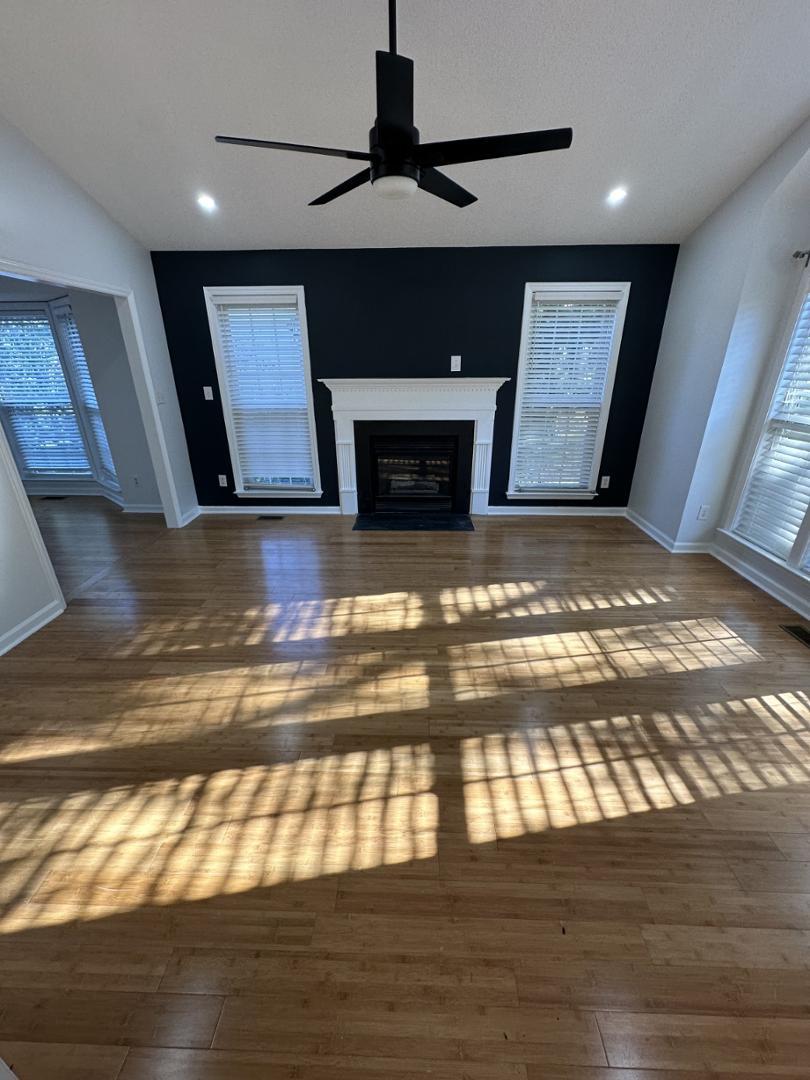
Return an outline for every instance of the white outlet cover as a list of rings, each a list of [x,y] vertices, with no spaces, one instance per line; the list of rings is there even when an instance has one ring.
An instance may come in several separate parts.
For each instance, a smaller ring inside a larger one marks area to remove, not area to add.
[[[204,399],[211,401],[213,400],[213,390],[211,386],[203,386]]]
[[[227,475],[223,474],[218,474],[218,478],[219,486],[226,487],[228,482],[227,479]]]
[[[461,355],[451,355],[450,362],[451,360],[451,366],[450,368],[451,372],[460,372],[462,359]]]

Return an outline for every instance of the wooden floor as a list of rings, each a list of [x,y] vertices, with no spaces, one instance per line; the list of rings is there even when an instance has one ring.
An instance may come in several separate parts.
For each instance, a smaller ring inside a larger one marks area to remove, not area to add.
[[[693,1080],[719,1074],[749,1079],[810,1074],[810,652],[778,628],[791,614],[708,556],[670,556],[623,519],[485,519],[472,534],[355,533],[343,518],[205,519],[171,533],[154,517],[129,516],[68,500],[37,505],[60,574],[98,545],[100,513],[109,561],[86,577],[65,614],[0,661],[0,1054],[24,1080]]]

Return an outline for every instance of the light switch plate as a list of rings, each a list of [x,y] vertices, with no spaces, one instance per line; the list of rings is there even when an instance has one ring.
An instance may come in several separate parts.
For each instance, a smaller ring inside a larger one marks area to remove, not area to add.
[[[211,386],[203,386],[204,399],[211,401],[213,400],[213,390]]]
[[[600,480],[600,488],[605,489],[609,488],[610,482],[610,475],[603,475]]]
[[[451,363],[450,368],[451,372],[461,372],[461,363],[462,359],[461,355],[451,355],[450,359]]]

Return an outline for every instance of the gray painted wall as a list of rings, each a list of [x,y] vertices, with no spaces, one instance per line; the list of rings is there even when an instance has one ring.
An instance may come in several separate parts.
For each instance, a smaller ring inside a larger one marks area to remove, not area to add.
[[[782,262],[776,280],[770,275],[768,317],[760,310],[761,331],[740,352],[741,337],[729,349],[738,315],[748,317],[740,308],[747,276],[768,271],[762,260],[774,259],[774,243],[784,245],[787,239],[783,217],[766,213],[768,202],[810,149],[810,120],[800,127],[749,179],[704,222],[680,248],[629,504],[631,509],[671,541],[710,539],[717,527],[755,387],[759,385],[758,367],[763,363],[763,339],[769,342],[773,326],[784,306],[783,294],[790,269],[790,252],[780,247]],[[712,515],[703,523],[685,522],[696,515],[698,504],[709,502]],[[732,363],[720,387],[727,356]],[[682,522],[689,525],[681,538]],[[700,469],[697,463],[706,443]]]

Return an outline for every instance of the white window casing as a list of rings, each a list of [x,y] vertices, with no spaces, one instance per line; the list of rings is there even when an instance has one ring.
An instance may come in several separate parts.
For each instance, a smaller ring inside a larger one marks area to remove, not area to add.
[[[806,574],[810,566],[810,272],[805,270],[766,389],[768,400],[767,408],[756,424],[757,442],[747,457],[748,464],[737,500],[730,531],[776,560]]]
[[[629,282],[531,283],[526,284],[517,381],[508,496],[512,499],[552,498],[557,499],[591,499],[595,494],[630,286]]]
[[[242,497],[317,497],[321,495],[304,295],[303,286],[208,287],[204,290],[236,494]]]

